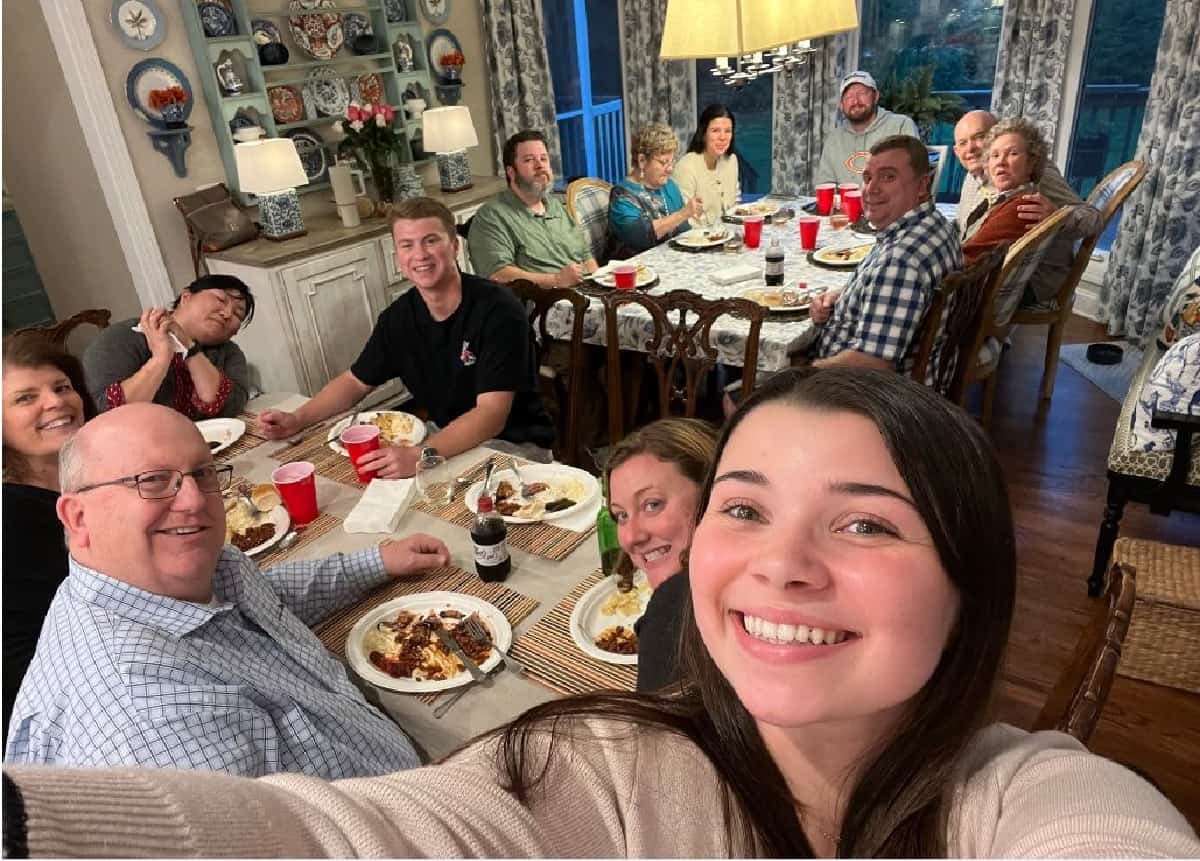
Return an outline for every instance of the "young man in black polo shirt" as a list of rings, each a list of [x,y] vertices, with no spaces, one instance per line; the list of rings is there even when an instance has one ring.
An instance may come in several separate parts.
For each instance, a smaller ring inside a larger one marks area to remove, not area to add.
[[[376,387],[398,376],[440,429],[425,442],[448,458],[494,438],[549,449],[554,439],[553,424],[543,408],[536,386],[536,360],[531,331],[522,303],[504,287],[472,275],[462,275],[456,265],[458,242],[453,216],[442,204],[428,198],[417,198],[398,205],[391,223],[399,270],[415,285],[382,313],[369,340],[350,370],[338,376],[295,412],[263,411],[258,422],[267,438],[282,438],[348,409]],[[420,451],[414,446],[383,447],[360,460],[360,466],[377,470],[381,478],[412,477]]]

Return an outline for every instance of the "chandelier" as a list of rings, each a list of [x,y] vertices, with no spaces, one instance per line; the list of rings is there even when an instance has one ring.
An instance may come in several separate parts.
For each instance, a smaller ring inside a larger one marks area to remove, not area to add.
[[[790,72],[806,64],[811,54],[816,53],[809,40],[803,40],[791,45],[785,45],[766,52],[760,51],[741,55],[735,58],[716,57],[716,65],[709,71],[713,76],[722,79],[725,84],[737,90],[759,77],[774,74],[781,71]]]

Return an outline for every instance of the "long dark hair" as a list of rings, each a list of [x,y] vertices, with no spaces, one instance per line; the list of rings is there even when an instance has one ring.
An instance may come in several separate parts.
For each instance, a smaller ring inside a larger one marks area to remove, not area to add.
[[[960,595],[959,618],[936,669],[893,730],[862,757],[840,829],[840,857],[945,857],[948,808],[955,774],[965,748],[983,724],[999,672],[1014,606],[1016,567],[1013,526],[1004,478],[989,441],[972,418],[928,389],[894,372],[856,369],[800,370],[779,374],[749,396],[725,426],[703,490],[697,520],[703,517],[720,457],[733,431],[756,409],[769,403],[856,414],[874,422],[932,537],[941,564]],[[547,773],[556,741],[570,738],[572,718],[607,717],[629,722],[632,737],[640,724],[686,736],[710,758],[724,790],[722,801],[730,854],[807,857],[814,855],[785,779],[766,747],[755,723],[711,658],[699,634],[689,600],[679,649],[684,692],[673,697],[607,693],[569,698],[537,706],[499,732],[498,764],[510,791],[523,801]],[[534,738],[549,733],[549,746],[533,746]]]
[[[246,313],[242,321],[242,327],[248,325],[254,316],[255,306],[255,301],[248,285],[238,277],[225,274],[208,274],[198,278],[184,288],[188,292],[196,294],[209,289],[215,289],[225,291],[232,291],[238,293],[245,303]],[[178,308],[182,297],[182,293],[174,302],[173,308]]]
[[[19,332],[3,339],[3,370],[14,368],[34,369],[44,367],[54,367],[65,375],[82,401],[84,422],[94,418],[98,412],[86,386],[81,362],[64,349],[38,332]],[[25,474],[25,456],[3,443],[3,481],[20,481]]]
[[[736,119],[727,107],[721,104],[711,104],[703,110],[698,120],[697,128],[692,137],[688,147],[689,152],[703,154],[705,147],[707,130],[712,121],[719,118],[728,118],[731,122],[731,132],[730,143],[725,155],[729,156],[733,155],[736,136]]]

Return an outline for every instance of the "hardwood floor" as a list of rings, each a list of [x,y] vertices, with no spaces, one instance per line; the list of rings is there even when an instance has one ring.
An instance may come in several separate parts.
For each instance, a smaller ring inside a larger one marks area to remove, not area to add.
[[[1001,367],[991,434],[1008,477],[1017,530],[1019,571],[1017,606],[996,713],[997,719],[1029,728],[1059,674],[1069,664],[1078,634],[1095,604],[1085,593],[1107,486],[1105,463],[1120,405],[1072,369],[1060,363],[1053,400],[1046,409],[1037,407],[1045,344],[1045,327],[1019,328]],[[1136,768],[1157,784],[1200,831],[1200,695],[1118,676],[1090,746],[1097,752]],[[1165,518],[1153,515],[1143,506],[1130,504],[1122,521],[1121,534],[1179,544],[1200,544],[1200,517],[1176,512]],[[1074,316],[1064,338],[1067,343],[1107,340],[1102,326]]]

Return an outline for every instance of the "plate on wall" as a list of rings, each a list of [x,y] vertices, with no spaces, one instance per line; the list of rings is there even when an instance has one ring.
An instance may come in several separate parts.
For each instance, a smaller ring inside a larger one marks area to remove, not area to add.
[[[342,14],[342,27],[346,44],[353,45],[356,38],[362,35],[373,35],[373,29],[369,16],[359,13],[350,12]]]
[[[461,46],[456,36],[450,31],[440,27],[429,34],[426,41],[426,51],[429,63],[429,68],[436,76],[444,77],[441,58],[449,53],[462,52]]]
[[[112,22],[124,44],[128,47],[137,50],[148,51],[158,46],[165,39],[166,29],[166,20],[154,0],[113,0],[110,16]]]
[[[386,19],[388,23],[402,23],[407,21],[407,9],[406,11],[404,0],[384,0]]]
[[[282,36],[276,24],[272,21],[268,19],[257,18],[251,20],[252,36],[256,46],[272,43],[278,43],[282,42]]]
[[[377,73],[367,73],[357,77],[354,84],[357,101],[361,104],[376,103],[381,104],[385,101],[384,84],[381,76]]]
[[[181,87],[187,95],[183,111],[183,122],[187,121],[194,103],[193,92],[187,77],[178,67],[166,60],[157,57],[141,61],[134,65],[127,76],[126,91],[128,101],[135,112],[153,126],[160,129],[166,129],[167,125],[160,112],[150,107],[149,96],[152,90],[169,88],[175,86]]]
[[[344,117],[351,100],[350,89],[346,81],[333,68],[323,67],[312,70],[304,87],[308,95],[319,114],[332,117]]]
[[[203,31],[207,37],[221,37],[235,35],[237,31],[236,20],[231,10],[225,5],[214,0],[208,0],[197,5],[197,12],[200,18]]]
[[[324,181],[327,171],[327,157],[322,139],[314,133],[303,129],[295,129],[285,133],[285,136],[291,138],[295,145],[302,164],[310,183],[318,183]]]
[[[420,9],[425,18],[433,24],[440,25],[446,23],[449,17],[450,11],[450,0],[419,0]]]
[[[290,32],[298,48],[314,60],[330,60],[334,58],[345,42],[342,14],[332,11],[322,12],[318,10],[335,7],[335,0],[289,0],[288,7],[291,12],[309,12],[310,14],[291,15],[288,19]]]
[[[305,118],[305,108],[303,99],[299,91],[295,87],[288,85],[280,85],[267,88],[267,93],[273,117],[275,122],[282,125],[301,121]]]

